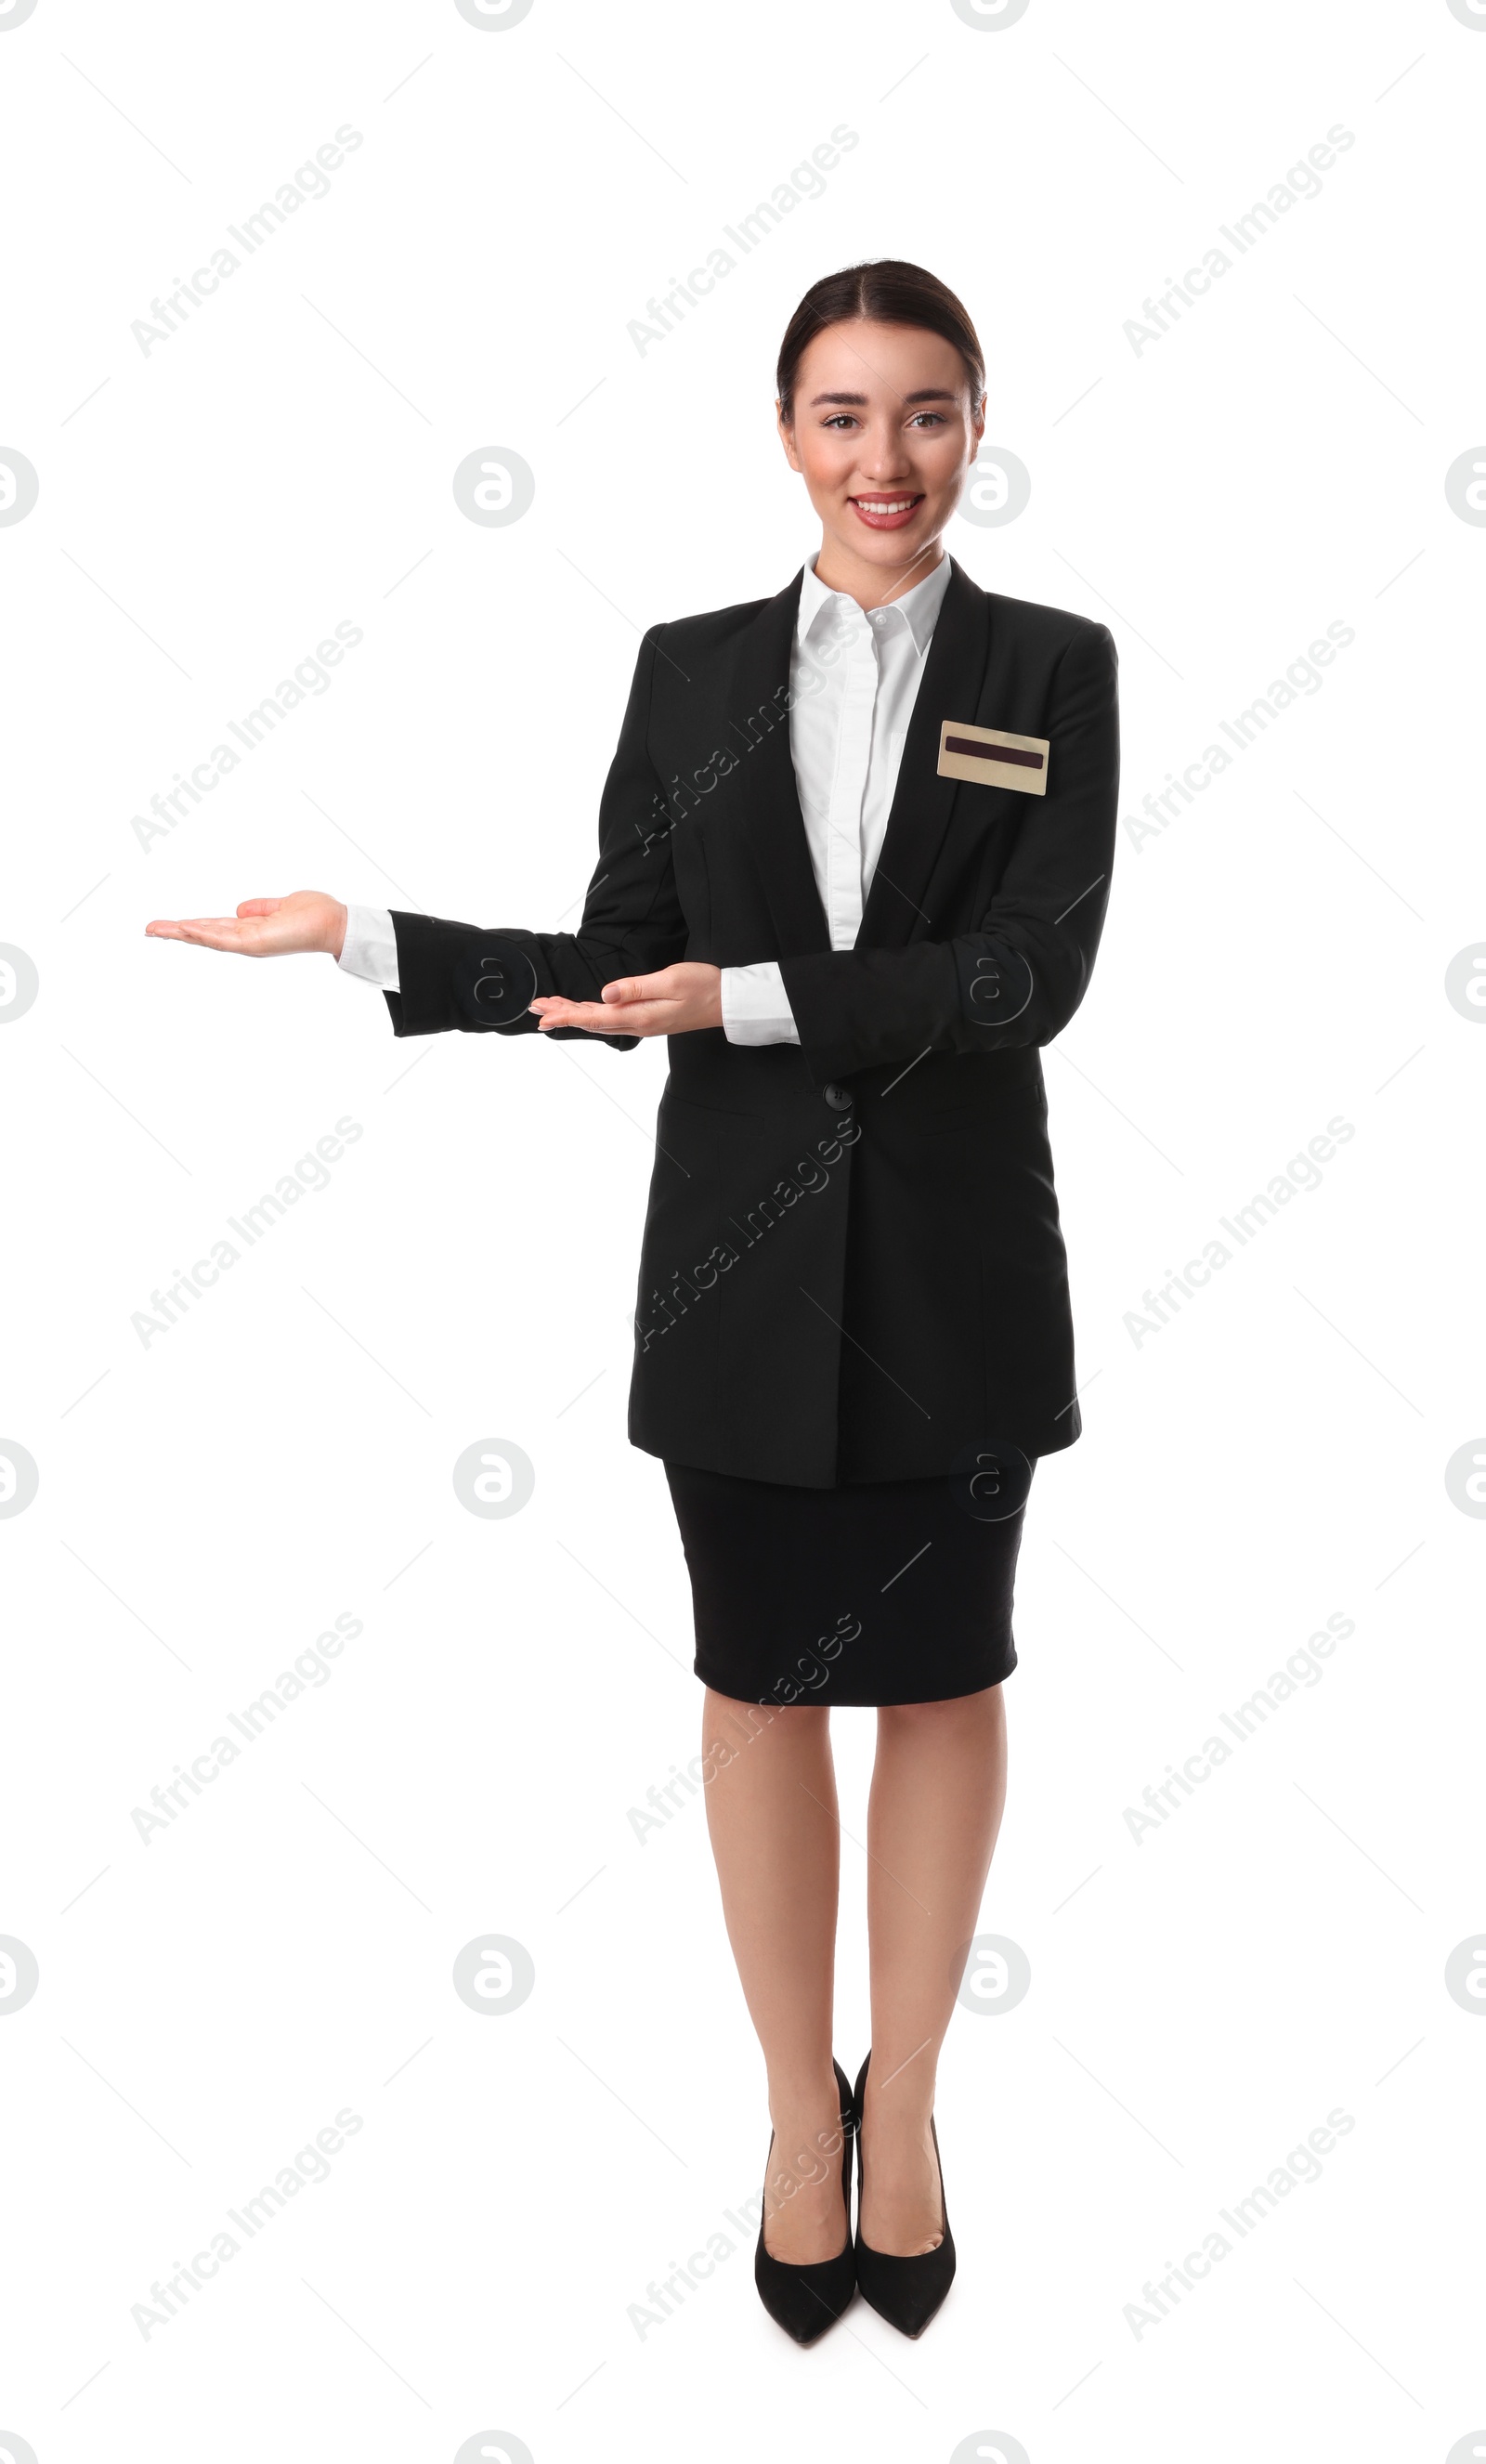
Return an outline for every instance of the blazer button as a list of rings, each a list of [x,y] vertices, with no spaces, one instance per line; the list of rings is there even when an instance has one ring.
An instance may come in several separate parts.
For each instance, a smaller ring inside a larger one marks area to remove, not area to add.
[[[834,1082],[828,1082],[821,1090],[822,1098],[831,1109],[838,1111],[850,1111],[852,1099],[850,1092]]]

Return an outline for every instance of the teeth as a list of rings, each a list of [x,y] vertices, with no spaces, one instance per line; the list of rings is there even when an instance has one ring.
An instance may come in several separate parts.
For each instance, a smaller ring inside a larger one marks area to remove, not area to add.
[[[863,510],[881,515],[892,515],[908,510],[917,499],[912,495],[901,499],[889,500],[857,499]]]

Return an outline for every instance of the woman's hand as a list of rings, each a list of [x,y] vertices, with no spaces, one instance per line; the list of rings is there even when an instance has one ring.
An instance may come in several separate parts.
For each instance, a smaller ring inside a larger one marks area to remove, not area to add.
[[[530,1004],[541,1030],[569,1026],[601,1034],[667,1035],[722,1025],[719,968],[709,964],[682,962],[648,975],[617,979],[603,986],[601,1002],[576,1002],[559,996],[539,997]]]
[[[192,942],[202,946],[258,957],[306,953],[326,953],[339,960],[347,925],[347,907],[323,893],[301,891],[283,898],[257,898],[240,904],[234,916],[152,921],[145,928],[146,935]]]

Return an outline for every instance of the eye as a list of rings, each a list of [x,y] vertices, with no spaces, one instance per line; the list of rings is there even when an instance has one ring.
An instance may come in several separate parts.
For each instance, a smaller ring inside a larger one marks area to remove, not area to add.
[[[822,428],[829,429],[843,426],[852,422],[854,415],[846,412],[840,412],[825,419],[822,423]]]
[[[947,424],[944,414],[934,411],[924,411],[914,415],[909,424],[915,426],[920,420],[942,426]]]

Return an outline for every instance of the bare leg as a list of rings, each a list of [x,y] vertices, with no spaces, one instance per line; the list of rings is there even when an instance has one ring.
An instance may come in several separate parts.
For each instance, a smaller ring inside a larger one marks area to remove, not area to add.
[[[845,2236],[839,2101],[832,2064],[833,1982],[839,1868],[839,1825],[827,1711],[815,1705],[778,1708],[736,1702],[707,1690],[703,1737],[709,1825],[732,1954],[767,2065],[770,2113],[776,2136],[765,2205],[765,2247],[773,2256],[798,2265],[837,2256]]]
[[[1006,1746],[1002,1689],[998,1686],[947,1702],[881,1707],[868,1818],[872,2055],[864,2099],[863,2237],[873,2250],[900,2255],[919,2255],[941,2238],[938,2173],[929,2131],[938,2052],[952,2012],[1005,1803]]]

